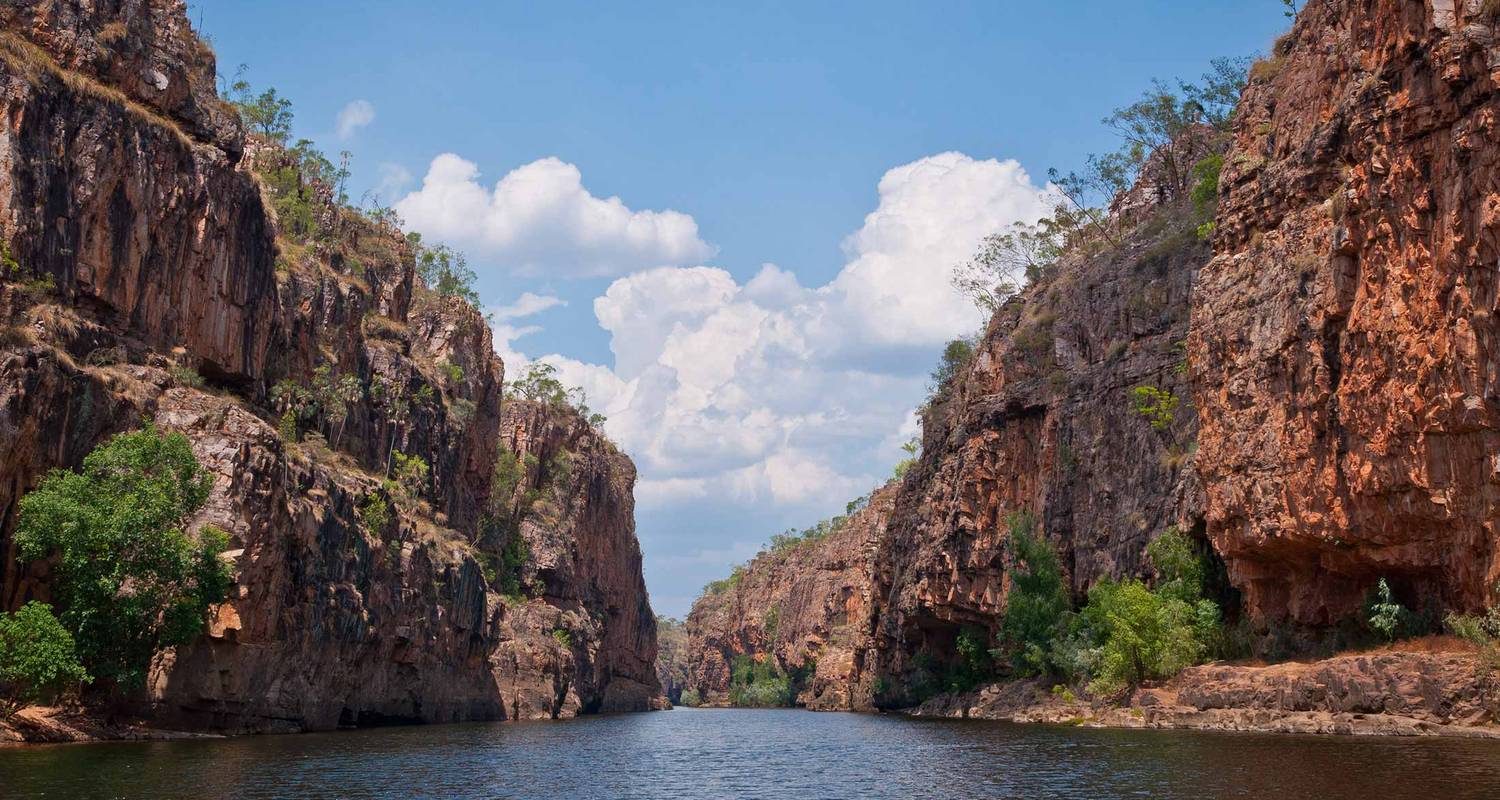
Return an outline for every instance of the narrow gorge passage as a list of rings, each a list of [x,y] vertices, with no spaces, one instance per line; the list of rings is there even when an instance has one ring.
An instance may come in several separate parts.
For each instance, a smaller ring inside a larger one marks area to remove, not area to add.
[[[0,13],[0,796],[887,797],[1493,797],[1500,787],[1500,129],[1500,4],[1492,0],[1203,0],[1190,8],[939,3],[750,8],[653,0],[626,6],[312,7],[289,0],[10,0]]]

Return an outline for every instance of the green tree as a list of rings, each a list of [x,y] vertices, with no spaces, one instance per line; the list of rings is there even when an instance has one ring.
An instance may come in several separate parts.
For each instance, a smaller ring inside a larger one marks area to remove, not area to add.
[[[933,383],[932,391],[936,393],[949,383],[972,359],[975,353],[975,342],[969,339],[961,338],[950,341],[945,347],[938,366],[930,376]]]
[[[22,561],[52,560],[64,626],[74,635],[80,659],[91,675],[128,691],[142,686],[154,654],[165,648],[190,642],[203,631],[209,607],[226,599],[231,582],[230,568],[218,555],[228,546],[225,533],[206,526],[195,536],[186,531],[188,522],[206,500],[211,484],[181,433],[163,435],[152,427],[119,435],[87,455],[81,471],[53,470],[21,503],[16,539]]]
[[[1040,675],[1053,671],[1050,655],[1053,643],[1061,634],[1071,606],[1071,599],[1064,581],[1059,561],[1052,547],[1035,532],[1035,518],[1030,513],[1020,512],[1009,516],[1011,560],[1009,569],[1010,587],[1001,628],[1001,647],[996,655],[1006,658],[1015,672],[1022,675]]]
[[[553,365],[542,362],[531,362],[520,378],[507,384],[512,392],[524,399],[560,407],[567,404],[568,390],[557,377],[557,368]]]
[[[42,701],[71,685],[89,681],[89,676],[78,659],[74,638],[54,615],[49,605],[33,601],[11,614],[0,614],[0,719],[8,717],[21,707]]]
[[[280,96],[275,88],[269,88],[259,93],[255,92],[245,76],[248,68],[242,64],[237,70],[234,82],[230,85],[228,95],[247,126],[254,132],[278,144],[284,145],[290,133],[293,117],[291,101]]]
[[[1018,223],[1001,233],[990,235],[984,239],[974,257],[954,270],[951,280],[955,288],[972,300],[981,311],[991,315],[1024,284],[1029,285],[1038,281],[1063,253],[1063,243],[1060,232],[1050,217],[1034,225]]]
[[[1173,392],[1148,385],[1134,387],[1132,394],[1134,411],[1148,421],[1154,429],[1161,431],[1170,429],[1174,421],[1176,411],[1180,403],[1179,399]]]
[[[430,473],[430,465],[419,455],[409,455],[396,450],[393,455],[394,463],[392,470],[393,478],[399,487],[402,498],[408,502],[412,502],[423,494],[428,484]]]
[[[476,275],[468,265],[464,254],[445,245],[430,247],[421,245],[419,236],[413,234],[408,237],[415,244],[416,256],[416,271],[428,288],[442,295],[459,297],[477,306],[480,300],[474,287]]]

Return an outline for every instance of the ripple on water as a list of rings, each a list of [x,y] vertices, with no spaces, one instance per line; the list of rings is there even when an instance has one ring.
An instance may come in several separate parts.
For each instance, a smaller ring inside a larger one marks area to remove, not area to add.
[[[0,749],[0,797],[225,799],[357,797],[556,798],[1047,798],[1256,798],[1340,800],[1456,800],[1500,797],[1500,743],[1480,741],[1348,738],[1097,730],[979,722],[919,721],[896,717],[780,711],[678,709],[674,712],[600,717],[564,722],[474,724],[190,742],[131,743]]]

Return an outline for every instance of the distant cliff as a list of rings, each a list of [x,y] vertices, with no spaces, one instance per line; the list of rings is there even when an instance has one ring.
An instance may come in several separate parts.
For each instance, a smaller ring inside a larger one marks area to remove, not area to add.
[[[166,655],[150,682],[148,712],[163,722],[231,732],[317,729],[387,722],[551,717],[656,706],[655,635],[633,525],[634,466],[569,407],[503,400],[504,374],[485,321],[471,303],[430,290],[415,274],[417,247],[387,220],[342,206],[330,184],[296,172],[290,189],[266,183],[303,157],[243,129],[237,110],[216,95],[214,54],[192,33],[181,1],[139,0],[100,4],[72,1],[11,3],[0,10],[0,220],[4,243],[0,322],[0,608],[49,597],[46,564],[18,565],[12,540],[19,498],[52,466],[75,466],[102,439],[147,420],[187,435],[215,485],[199,521],[230,532],[237,585],[201,642]],[[386,480],[397,456],[425,466],[398,483]],[[290,191],[308,218],[294,220],[272,205]],[[546,471],[566,460],[567,476]]]

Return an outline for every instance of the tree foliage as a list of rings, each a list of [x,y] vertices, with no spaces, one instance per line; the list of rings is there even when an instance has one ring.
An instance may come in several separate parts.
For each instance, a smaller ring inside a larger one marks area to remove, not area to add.
[[[1009,516],[1011,562],[1008,571],[1010,587],[1001,627],[1001,646],[995,655],[1005,659],[1015,673],[1022,675],[1040,675],[1053,671],[1051,661],[1052,644],[1060,635],[1071,607],[1071,601],[1056,553],[1046,541],[1037,535],[1035,517],[1025,511]]]
[[[81,661],[93,676],[129,689],[141,687],[153,657],[161,649],[190,642],[203,631],[208,608],[226,598],[232,573],[218,555],[228,546],[225,533],[206,526],[195,536],[187,531],[188,522],[206,500],[211,483],[182,434],[163,434],[151,428],[118,435],[86,457],[81,471],[54,470],[20,502],[21,519],[15,536],[22,561],[52,560],[63,625],[74,635]]]
[[[0,614],[0,720],[24,706],[43,701],[69,686],[89,681],[90,677],[79,660],[73,636],[54,615],[51,606],[33,600],[14,613]]]
[[[1053,266],[1064,250],[1065,234],[1054,218],[1048,217],[1033,225],[1018,222],[1004,231],[985,238],[970,261],[955,269],[951,279],[954,286],[986,314],[992,314],[1021,288],[1036,283]]]
[[[479,298],[474,285],[477,279],[475,272],[468,266],[466,256],[461,252],[442,244],[431,247],[423,245],[419,233],[410,233],[407,237],[415,252],[417,274],[421,277],[425,286],[440,295],[458,297],[478,307]]]

